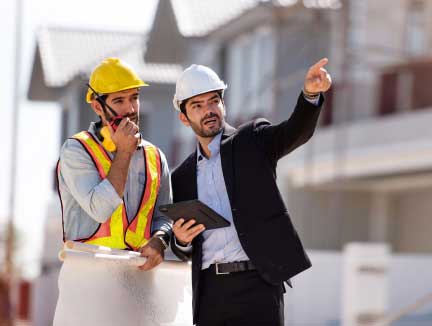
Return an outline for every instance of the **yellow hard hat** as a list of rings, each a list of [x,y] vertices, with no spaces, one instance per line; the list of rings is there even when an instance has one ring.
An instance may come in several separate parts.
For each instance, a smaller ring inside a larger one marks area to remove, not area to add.
[[[128,64],[118,58],[107,58],[98,65],[93,71],[90,77],[89,84],[94,90],[100,94],[107,94],[148,85],[139,78],[139,77]],[[91,103],[93,91],[89,88],[87,92],[86,99],[87,103]]]

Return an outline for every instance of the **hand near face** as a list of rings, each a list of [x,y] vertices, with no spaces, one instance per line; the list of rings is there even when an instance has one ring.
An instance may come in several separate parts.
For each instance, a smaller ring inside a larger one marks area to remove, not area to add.
[[[331,77],[324,67],[328,62],[328,58],[323,58],[312,66],[309,69],[306,75],[304,85],[304,90],[308,93],[316,94],[322,92],[326,92],[330,87],[332,83]]]
[[[116,145],[118,151],[121,151],[133,153],[136,149],[140,138],[139,127],[132,121],[128,117],[124,118],[123,117],[115,132],[109,124],[108,127],[110,132],[112,140]]]

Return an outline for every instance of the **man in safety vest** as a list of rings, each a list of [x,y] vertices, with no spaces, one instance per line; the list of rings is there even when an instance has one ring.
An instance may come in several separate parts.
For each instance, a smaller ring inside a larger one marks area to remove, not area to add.
[[[171,221],[159,213],[158,206],[172,201],[169,171],[165,156],[157,147],[143,139],[138,128],[140,103],[139,98],[139,88],[147,86],[127,64],[118,58],[108,58],[101,62],[93,71],[90,77],[86,99],[95,113],[99,116],[100,121],[91,123],[89,129],[76,134],[66,141],[62,147],[57,170],[59,193],[62,204],[64,240],[72,240],[114,248],[140,251],[142,256],[147,257],[146,263],[139,268],[149,270],[162,262],[171,233]]]

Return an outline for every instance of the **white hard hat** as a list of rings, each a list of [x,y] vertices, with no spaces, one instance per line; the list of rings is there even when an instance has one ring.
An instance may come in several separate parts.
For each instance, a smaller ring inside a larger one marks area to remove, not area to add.
[[[173,104],[176,110],[180,112],[180,104],[185,100],[198,95],[213,91],[224,90],[228,87],[211,68],[205,66],[193,64],[182,72],[176,83],[176,92],[173,99]]]

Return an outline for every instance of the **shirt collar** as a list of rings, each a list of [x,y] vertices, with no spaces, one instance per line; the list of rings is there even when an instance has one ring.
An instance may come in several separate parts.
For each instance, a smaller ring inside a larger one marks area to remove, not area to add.
[[[222,134],[222,132],[221,132],[215,136],[209,144],[208,146],[212,157],[215,156],[219,153],[220,149],[220,145]],[[197,146],[197,163],[201,161],[201,160],[205,158],[201,151],[200,143],[198,141]]]

